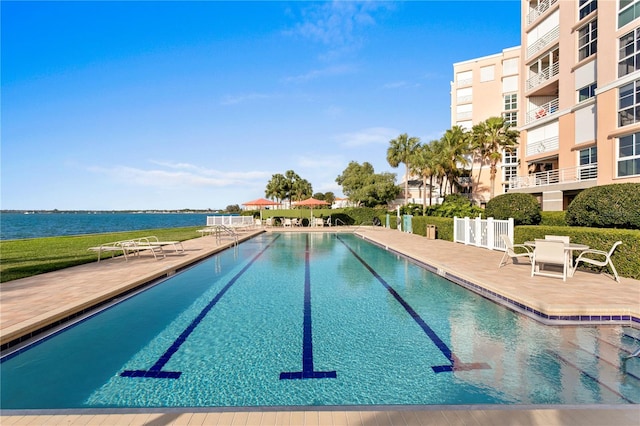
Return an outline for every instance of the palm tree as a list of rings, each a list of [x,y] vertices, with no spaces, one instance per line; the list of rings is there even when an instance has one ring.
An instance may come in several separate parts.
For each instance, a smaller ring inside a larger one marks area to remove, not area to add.
[[[282,202],[282,201],[287,195],[286,184],[287,186],[287,180],[284,175],[280,174],[273,174],[271,180],[267,184],[265,191],[265,196],[268,198],[275,198],[278,202]]]
[[[494,198],[495,192],[494,184],[497,172],[497,165],[502,159],[502,152],[506,149],[510,149],[517,146],[517,140],[519,136],[519,132],[510,128],[510,124],[501,117],[491,117],[486,120],[474,126],[472,132],[477,145],[482,147],[482,160],[488,162],[490,166],[490,199]]]
[[[440,146],[442,158],[442,164],[450,189],[450,193],[453,193],[454,185],[458,184],[458,179],[461,173],[460,166],[465,167],[469,164],[467,157],[469,150],[469,136],[461,126],[455,126],[447,130],[441,139],[441,144]]]
[[[438,166],[438,160],[437,153],[434,148],[436,145],[433,140],[430,144],[419,145],[413,158],[413,161],[411,173],[414,173],[422,177],[424,190],[423,195],[423,216],[426,212],[427,178],[429,182],[428,186],[430,195],[429,198],[429,205],[432,206],[432,198],[431,193],[433,186],[433,179],[437,172]]]
[[[410,175],[410,166],[416,150],[420,143],[420,139],[416,137],[410,137],[405,133],[398,136],[397,138],[390,141],[390,145],[387,151],[387,161],[393,168],[398,167],[400,163],[405,163],[405,189],[404,191],[405,205],[408,201],[409,196],[408,189],[408,183]]]

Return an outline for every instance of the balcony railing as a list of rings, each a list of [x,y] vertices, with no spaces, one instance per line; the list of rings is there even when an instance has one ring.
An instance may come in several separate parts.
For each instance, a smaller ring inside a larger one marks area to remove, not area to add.
[[[530,90],[544,83],[549,80],[555,76],[559,74],[559,62],[554,62],[551,66],[546,68],[539,73],[534,76],[530,78],[526,81],[526,89]]]
[[[473,84],[473,80],[472,78],[468,78],[466,79],[458,80],[457,83],[457,87],[470,86]]]
[[[541,15],[548,10],[551,6],[555,4],[559,0],[543,0],[538,2],[538,5],[534,8],[530,8],[527,17],[527,24],[531,24],[533,22]]]
[[[553,184],[567,183],[597,179],[597,163],[592,163],[587,165],[573,167],[573,168],[558,169],[531,174],[527,176],[521,176],[511,177],[509,181],[509,189],[540,187]]]
[[[557,26],[551,30],[527,48],[527,58],[529,58],[546,48],[546,47],[559,38],[559,26]]]
[[[545,118],[557,112],[559,108],[559,99],[557,98],[551,101],[534,108],[534,109],[527,112],[525,119],[526,124]]]

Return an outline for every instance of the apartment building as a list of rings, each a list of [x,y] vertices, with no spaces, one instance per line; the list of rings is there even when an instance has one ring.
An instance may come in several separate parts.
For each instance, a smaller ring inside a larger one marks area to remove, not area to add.
[[[520,61],[521,50],[518,46],[506,49],[500,53],[453,64],[454,80],[451,84],[451,126],[460,126],[466,130],[471,130],[472,126],[493,116],[503,116],[514,128],[518,124],[520,93]],[[462,189],[477,205],[484,205],[490,198],[490,177],[489,164],[476,162],[469,169],[470,173],[461,179]],[[511,177],[517,175],[518,149],[503,153],[503,159],[494,183],[494,194],[500,194],[506,191]]]
[[[468,126],[499,112],[510,120],[515,117],[520,134],[518,152],[503,156],[501,187],[503,191],[531,193],[539,199],[544,211],[564,210],[580,191],[593,186],[613,183],[640,182],[640,0],[522,0],[522,36],[518,54],[513,51],[514,59],[519,57],[518,88],[510,92],[505,80],[512,76],[504,71],[507,49],[501,54],[454,64],[455,80],[452,85],[452,123]],[[502,63],[501,87],[495,81],[493,94],[487,94],[490,61],[496,71]],[[497,104],[498,99],[503,99],[502,111]],[[513,99],[513,104],[507,105],[508,99]]]
[[[544,210],[565,210],[577,193],[588,187],[613,183],[640,182],[640,0],[614,0],[610,1],[584,0],[531,0],[522,2],[522,77],[521,88],[525,112],[519,120],[521,162],[517,177],[510,180],[509,191],[531,193],[540,198]]]

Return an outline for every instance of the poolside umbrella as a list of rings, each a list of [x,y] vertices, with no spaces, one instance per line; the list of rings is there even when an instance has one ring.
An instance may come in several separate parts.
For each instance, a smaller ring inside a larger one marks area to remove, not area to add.
[[[329,205],[329,203],[323,200],[319,200],[312,197],[305,200],[300,201],[295,203],[296,206],[306,206],[310,207],[311,211],[311,222],[313,219],[313,211],[312,211],[314,206],[325,205]]]
[[[260,212],[260,218],[262,221],[262,211],[263,207],[268,206],[279,205],[280,203],[270,200],[263,198],[258,198],[258,199],[243,203],[243,205],[248,206],[255,206],[259,208]]]

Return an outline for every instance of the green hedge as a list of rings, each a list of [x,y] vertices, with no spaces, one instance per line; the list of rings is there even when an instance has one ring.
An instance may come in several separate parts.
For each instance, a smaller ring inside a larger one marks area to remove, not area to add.
[[[541,211],[541,220],[540,225],[547,226],[568,226],[568,225],[565,219],[565,211]]]
[[[617,248],[612,257],[613,262],[620,276],[640,279],[640,230],[608,229],[583,227],[555,226],[523,226],[515,226],[514,233],[514,242],[518,243],[535,240],[537,238],[542,238],[546,235],[563,235],[570,236],[571,242],[587,245],[591,248],[605,251],[609,251],[616,241],[623,241],[622,245]],[[578,252],[573,255],[577,257]]]
[[[453,241],[453,218],[426,216],[413,216],[412,221],[413,233],[419,235],[426,236],[426,229],[427,225],[436,225],[436,238],[449,241]]]

